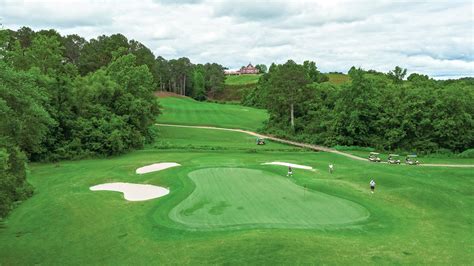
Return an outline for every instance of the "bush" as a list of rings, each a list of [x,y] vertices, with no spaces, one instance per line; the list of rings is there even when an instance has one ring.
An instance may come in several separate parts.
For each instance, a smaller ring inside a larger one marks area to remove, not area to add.
[[[459,154],[457,156],[461,158],[474,158],[474,149],[468,149]]]
[[[0,141],[0,218],[5,217],[15,205],[15,203],[26,199],[33,194],[33,190],[26,180],[26,156],[19,149],[19,148],[11,144],[3,137]]]

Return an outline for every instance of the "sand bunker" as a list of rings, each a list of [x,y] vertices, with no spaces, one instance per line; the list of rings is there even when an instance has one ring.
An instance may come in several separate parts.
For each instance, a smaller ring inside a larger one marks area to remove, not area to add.
[[[143,201],[152,199],[164,196],[169,194],[169,190],[165,188],[157,186],[151,185],[138,184],[128,183],[107,183],[90,187],[90,190],[95,191],[112,191],[121,192],[124,194],[124,198],[129,201]]]
[[[313,168],[309,166],[295,164],[284,162],[269,162],[267,163],[261,163],[264,165],[276,165],[287,166],[285,167],[292,166],[290,167],[294,168],[309,170],[313,170]]]
[[[143,174],[158,171],[173,167],[180,166],[180,164],[176,163],[158,163],[154,164],[146,166],[136,169],[136,173],[139,174]]]

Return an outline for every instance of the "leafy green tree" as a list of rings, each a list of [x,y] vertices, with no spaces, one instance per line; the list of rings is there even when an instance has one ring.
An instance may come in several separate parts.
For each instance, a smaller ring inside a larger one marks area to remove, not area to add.
[[[397,66],[396,66],[394,70],[389,72],[388,75],[395,83],[401,83],[406,75],[407,73],[407,69],[402,69],[401,67]]]
[[[66,35],[68,36],[62,38],[62,42],[64,47],[64,56],[68,62],[69,62],[77,66],[79,64],[79,60],[83,49],[85,45],[88,42],[83,38],[76,34],[72,34],[70,35]]]
[[[306,60],[307,61],[304,61],[303,65],[306,70],[308,76],[312,83],[313,82],[321,83],[329,80],[329,78],[325,75],[320,72],[317,68],[315,62]]]
[[[6,137],[25,152],[29,155],[36,152],[40,152],[43,148],[41,144],[45,137],[50,126],[54,125],[54,121],[51,118],[45,107],[48,101],[48,97],[45,88],[38,86],[38,80],[42,78],[38,71],[32,70],[27,72],[21,71],[17,71],[9,67],[4,63],[0,61],[0,136]]]
[[[25,49],[25,55],[29,63],[30,67],[38,67],[44,75],[49,71],[55,71],[61,68],[63,59],[62,55],[64,49],[59,39],[55,36],[49,37],[41,34],[37,34],[37,35],[33,40],[29,48]]]
[[[12,208],[16,202],[24,200],[33,194],[33,190],[26,180],[26,156],[14,145],[6,138],[0,137],[0,218],[5,217]]]
[[[303,66],[296,64],[293,60],[288,60],[285,64],[277,66],[273,71],[269,73],[268,86],[268,103],[279,103],[277,104],[269,104],[268,106],[270,113],[279,114],[279,116],[288,117],[289,124],[293,133],[295,129],[295,107],[305,99],[307,99],[309,91],[306,86],[310,81],[306,74],[306,70]],[[283,116],[282,111],[288,114]]]
[[[107,36],[103,35],[98,37],[97,39],[92,39],[84,45],[80,56],[78,65],[79,71],[82,75],[85,75],[107,65],[112,61],[113,57],[112,53],[122,48],[123,48],[127,51],[129,47],[128,40],[126,37],[121,34],[113,34],[115,35]]]
[[[193,93],[194,91],[193,98],[201,101],[206,99],[205,88],[205,83],[204,76],[200,70],[195,70],[193,76],[193,80],[194,88]]]
[[[264,64],[258,64],[254,67],[256,68],[260,71],[258,72],[263,74],[267,72],[267,66]]]

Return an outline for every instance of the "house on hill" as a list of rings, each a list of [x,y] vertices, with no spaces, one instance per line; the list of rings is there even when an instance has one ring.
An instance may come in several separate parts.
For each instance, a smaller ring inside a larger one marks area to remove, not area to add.
[[[258,74],[259,72],[260,71],[256,68],[250,63],[246,66],[243,66],[240,70],[234,71],[226,70],[225,73],[227,75],[233,75],[250,74]]]
[[[245,67],[243,67],[238,71],[242,74],[258,74],[259,72],[260,71],[256,68],[250,63]]]

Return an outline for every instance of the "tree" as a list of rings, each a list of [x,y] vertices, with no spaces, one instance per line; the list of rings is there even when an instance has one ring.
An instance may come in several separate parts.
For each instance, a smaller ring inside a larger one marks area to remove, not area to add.
[[[26,182],[26,156],[14,145],[7,139],[0,137],[0,218],[5,217],[13,207],[14,203],[25,199],[32,195],[33,191],[32,187]]]
[[[64,47],[64,56],[68,62],[69,62],[77,66],[79,64],[79,60],[83,49],[87,41],[83,38],[78,35],[74,34],[72,34],[62,38],[62,42]]]
[[[201,101],[206,99],[205,88],[205,83],[204,76],[201,70],[196,69],[195,71],[194,69],[193,80],[193,98],[197,100]]]
[[[29,63],[29,67],[38,67],[44,75],[45,74],[50,71],[56,71],[61,68],[63,59],[62,55],[64,50],[64,48],[61,44],[59,39],[55,36],[50,37],[40,34],[36,34],[38,35],[34,38],[30,47],[25,50],[25,55]]]
[[[303,65],[306,70],[308,76],[311,81],[314,82],[321,83],[329,80],[329,78],[325,75],[320,72],[317,68],[315,62],[306,60],[307,61],[304,61]]]
[[[269,74],[269,91],[268,95],[271,103],[280,103],[274,105],[276,107],[271,107],[272,105],[269,105],[271,111],[276,112],[280,109],[287,110],[290,119],[289,120],[292,132],[295,130],[295,106],[303,101],[308,95],[308,90],[306,86],[310,81],[306,73],[306,69],[302,66],[297,64],[292,60],[288,60],[285,64],[279,66]]]
[[[389,72],[388,75],[395,83],[401,83],[406,75],[407,73],[407,69],[402,69],[401,67],[397,66],[396,66],[394,70]]]
[[[32,70],[27,72],[21,71],[17,71],[9,67],[4,63],[0,61],[0,136],[6,137],[23,151],[29,155],[33,153],[40,152],[43,148],[41,144],[45,137],[49,129],[54,123],[45,107],[48,101],[47,93],[44,88],[38,86],[38,80],[42,78],[38,71]]]
[[[127,52],[129,48],[128,39],[121,34],[113,34],[115,35],[107,36],[103,35],[98,37],[97,39],[92,39],[84,45],[80,56],[78,65],[79,71],[82,75],[92,72],[108,64],[112,61],[113,57],[113,53],[121,48],[125,49]]]
[[[267,66],[264,64],[258,64],[254,67],[256,68],[260,71],[258,72],[263,74],[267,72]]]

